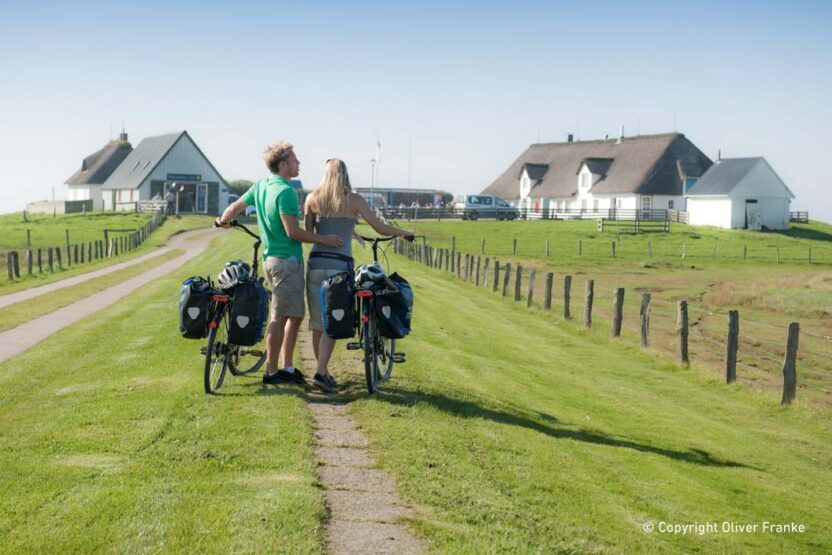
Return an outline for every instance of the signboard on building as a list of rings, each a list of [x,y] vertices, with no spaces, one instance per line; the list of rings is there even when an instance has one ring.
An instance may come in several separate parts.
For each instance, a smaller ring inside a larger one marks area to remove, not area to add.
[[[202,176],[199,174],[172,174],[168,173],[167,176],[167,180],[172,181],[180,181],[199,182],[202,180]]]

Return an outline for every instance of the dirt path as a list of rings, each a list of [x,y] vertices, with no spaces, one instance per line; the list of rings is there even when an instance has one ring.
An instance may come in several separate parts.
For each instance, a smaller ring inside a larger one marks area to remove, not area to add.
[[[334,554],[358,554],[379,553],[411,554],[424,552],[424,544],[407,531],[400,521],[411,514],[410,508],[398,499],[395,493],[395,484],[391,477],[376,467],[376,463],[369,451],[367,438],[348,415],[348,405],[338,401],[338,397],[310,397],[308,404],[315,422],[315,455],[319,464],[318,473],[323,484],[330,517],[326,527],[327,549]],[[315,364],[310,332],[304,331],[300,339],[300,358],[308,374],[314,374]]]
[[[140,275],[43,316],[27,322],[0,334],[0,363],[25,351],[56,332],[86,317],[107,307],[130,294],[140,287],[177,269],[203,252],[212,238],[216,237],[216,231],[208,229],[192,231],[175,236],[164,249],[154,251],[150,256],[156,256],[168,249],[177,248],[186,250],[184,254]],[[37,288],[42,293],[71,285],[67,283],[78,278],[72,278]],[[97,271],[77,277],[82,279],[74,282],[83,281],[102,274]],[[126,266],[119,264],[101,270],[115,271]],[[142,259],[134,259],[128,263],[137,263]],[[15,296],[21,294],[17,293],[3,298]],[[59,286],[52,289],[44,289],[53,286]]]
[[[170,238],[165,246],[138,257],[66,279],[35,287],[14,293],[0,296],[0,308],[39,296],[49,292],[78,284],[94,278],[109,274],[151,259],[177,248],[187,248],[193,237],[201,232],[211,231],[198,230],[190,232],[177,234]]]

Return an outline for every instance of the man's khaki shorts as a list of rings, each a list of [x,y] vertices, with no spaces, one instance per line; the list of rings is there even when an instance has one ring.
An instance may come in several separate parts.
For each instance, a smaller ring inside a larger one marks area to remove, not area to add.
[[[322,282],[327,278],[333,275],[344,272],[346,270],[326,269],[309,269],[307,276],[307,302],[309,309],[309,329],[319,331],[323,331],[323,319],[320,292]]]
[[[269,256],[264,263],[266,277],[272,287],[272,315],[303,318],[305,314],[304,299],[304,264],[302,259],[288,259]]]

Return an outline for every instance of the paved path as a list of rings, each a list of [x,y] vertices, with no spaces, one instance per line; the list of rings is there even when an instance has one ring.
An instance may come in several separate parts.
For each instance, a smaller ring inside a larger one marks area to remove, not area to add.
[[[174,248],[185,249],[185,253],[147,272],[38,318],[30,321],[0,334],[0,362],[20,354],[61,329],[103,309],[134,292],[138,288],[177,269],[203,252],[212,238],[216,237],[217,231],[209,229],[192,231],[175,236],[164,249],[154,251],[153,256]],[[63,284],[78,278],[72,278],[37,288],[43,295],[47,287]],[[92,272],[78,277],[87,279],[103,274]],[[115,271],[114,266],[104,270]],[[138,264],[137,260],[128,261]],[[121,263],[115,266],[124,267]],[[14,294],[2,298],[18,295]]]
[[[112,273],[131,266],[136,265],[177,248],[187,248],[189,241],[197,232],[188,232],[179,234],[173,236],[164,247],[152,251],[139,257],[115,264],[90,272],[85,273],[69,278],[10,294],[0,296],[0,308],[42,295],[46,293],[81,283],[94,278]],[[211,231],[199,230],[199,233]]]
[[[425,550],[422,541],[416,538],[399,522],[411,514],[410,508],[396,497],[394,480],[382,470],[375,468],[376,464],[368,449],[368,440],[348,415],[348,405],[339,403],[336,397],[310,397],[308,404],[315,422],[315,456],[319,463],[318,472],[324,487],[330,517],[326,527],[327,550],[336,554],[416,554]],[[300,338],[300,357],[308,374],[314,374],[315,363],[311,342],[311,332],[305,331]]]

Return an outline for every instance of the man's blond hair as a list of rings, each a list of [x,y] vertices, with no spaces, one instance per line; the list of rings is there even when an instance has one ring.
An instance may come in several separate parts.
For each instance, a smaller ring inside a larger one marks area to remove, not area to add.
[[[286,141],[280,141],[270,145],[264,150],[263,157],[267,167],[274,174],[279,174],[279,165],[281,161],[285,161],[288,157],[293,148],[292,144]]]

